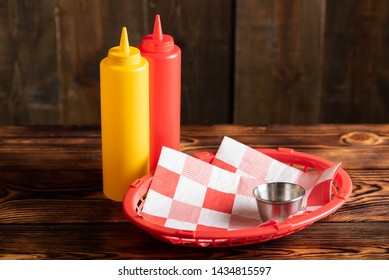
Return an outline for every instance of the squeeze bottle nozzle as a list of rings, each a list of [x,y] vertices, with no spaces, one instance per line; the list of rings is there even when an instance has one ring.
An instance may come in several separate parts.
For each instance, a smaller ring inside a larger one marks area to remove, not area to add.
[[[162,40],[163,38],[162,26],[161,25],[160,16],[157,14],[155,18],[154,24],[153,35],[153,39],[156,40]]]
[[[129,53],[130,51],[130,47],[128,37],[127,31],[126,27],[123,27],[122,30],[120,41],[119,48],[119,52],[125,53]]]

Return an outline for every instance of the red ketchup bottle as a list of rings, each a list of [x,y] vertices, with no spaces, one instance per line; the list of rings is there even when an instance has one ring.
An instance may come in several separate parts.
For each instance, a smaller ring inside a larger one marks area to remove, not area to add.
[[[147,59],[149,63],[150,117],[150,171],[154,171],[157,165],[162,146],[165,146],[173,149],[180,150],[180,119],[181,73],[181,50],[174,42],[173,38],[167,34],[163,34],[159,15],[156,15],[154,25],[153,34],[144,36],[141,43],[138,47],[141,51],[141,55]]]

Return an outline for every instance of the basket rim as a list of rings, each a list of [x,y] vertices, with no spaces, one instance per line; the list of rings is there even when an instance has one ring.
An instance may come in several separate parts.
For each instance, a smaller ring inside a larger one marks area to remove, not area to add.
[[[337,183],[338,191],[328,203],[317,209],[311,212],[292,217],[282,222],[277,222],[273,221],[256,227],[232,230],[203,230],[199,231],[181,230],[164,227],[150,222],[139,215],[136,209],[141,198],[146,195],[153,178],[153,172],[146,174],[141,178],[134,181],[130,186],[124,198],[122,206],[125,215],[133,224],[149,233],[155,237],[164,239],[169,238],[187,239],[195,241],[207,241],[212,242],[215,240],[246,239],[273,236],[275,237],[265,240],[269,240],[283,236],[297,231],[333,213],[343,205],[350,196],[352,192],[352,183],[350,178],[344,169],[340,166],[335,177]],[[334,165],[334,163],[326,159],[314,155],[296,151],[286,148],[271,149],[267,148],[257,148],[256,150],[289,164],[291,160],[297,164],[308,164],[307,159],[311,165],[324,169]],[[194,155],[199,154],[198,158],[205,160],[212,160],[215,154],[214,152],[201,152]],[[284,160],[289,158],[289,162]]]

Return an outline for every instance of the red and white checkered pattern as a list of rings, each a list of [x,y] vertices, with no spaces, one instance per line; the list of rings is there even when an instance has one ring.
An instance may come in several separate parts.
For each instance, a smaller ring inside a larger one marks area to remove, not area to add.
[[[163,147],[157,167],[142,212],[142,216],[153,223],[172,228],[187,230],[218,229],[230,230],[257,226],[261,222],[255,199],[252,193],[253,189],[262,182],[253,178],[249,178],[227,171],[185,154],[169,148]]]
[[[206,162],[169,148],[163,147],[155,173],[142,212],[142,217],[153,223],[167,227],[185,230],[201,230],[220,229],[229,230],[254,227],[261,223],[255,199],[252,192],[255,187],[262,183],[278,181],[297,183],[305,187],[306,195],[303,201],[304,211],[311,211],[327,203],[330,199],[330,192],[331,181],[340,165],[329,168],[321,173],[315,172],[308,173],[282,163],[228,137],[224,137],[221,145],[211,165]]]
[[[314,210],[328,203],[331,199],[331,189],[332,181],[340,165],[340,164],[335,165],[322,172],[306,172],[280,162],[266,155],[235,140],[225,136],[216,154],[212,164],[228,170],[235,173],[253,177],[261,181],[270,182],[285,182],[296,183],[304,187],[306,194],[303,200],[303,207],[309,210]]]

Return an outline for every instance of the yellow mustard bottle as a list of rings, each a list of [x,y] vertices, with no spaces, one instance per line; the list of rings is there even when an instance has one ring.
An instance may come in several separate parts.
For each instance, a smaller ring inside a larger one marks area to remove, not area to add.
[[[102,151],[103,185],[103,192],[107,198],[117,201],[122,201],[131,183],[149,172],[149,68],[148,61],[140,55],[139,49],[129,45],[127,30],[123,27],[119,46],[112,47],[108,52],[108,56],[103,59],[100,64],[100,84]]]

